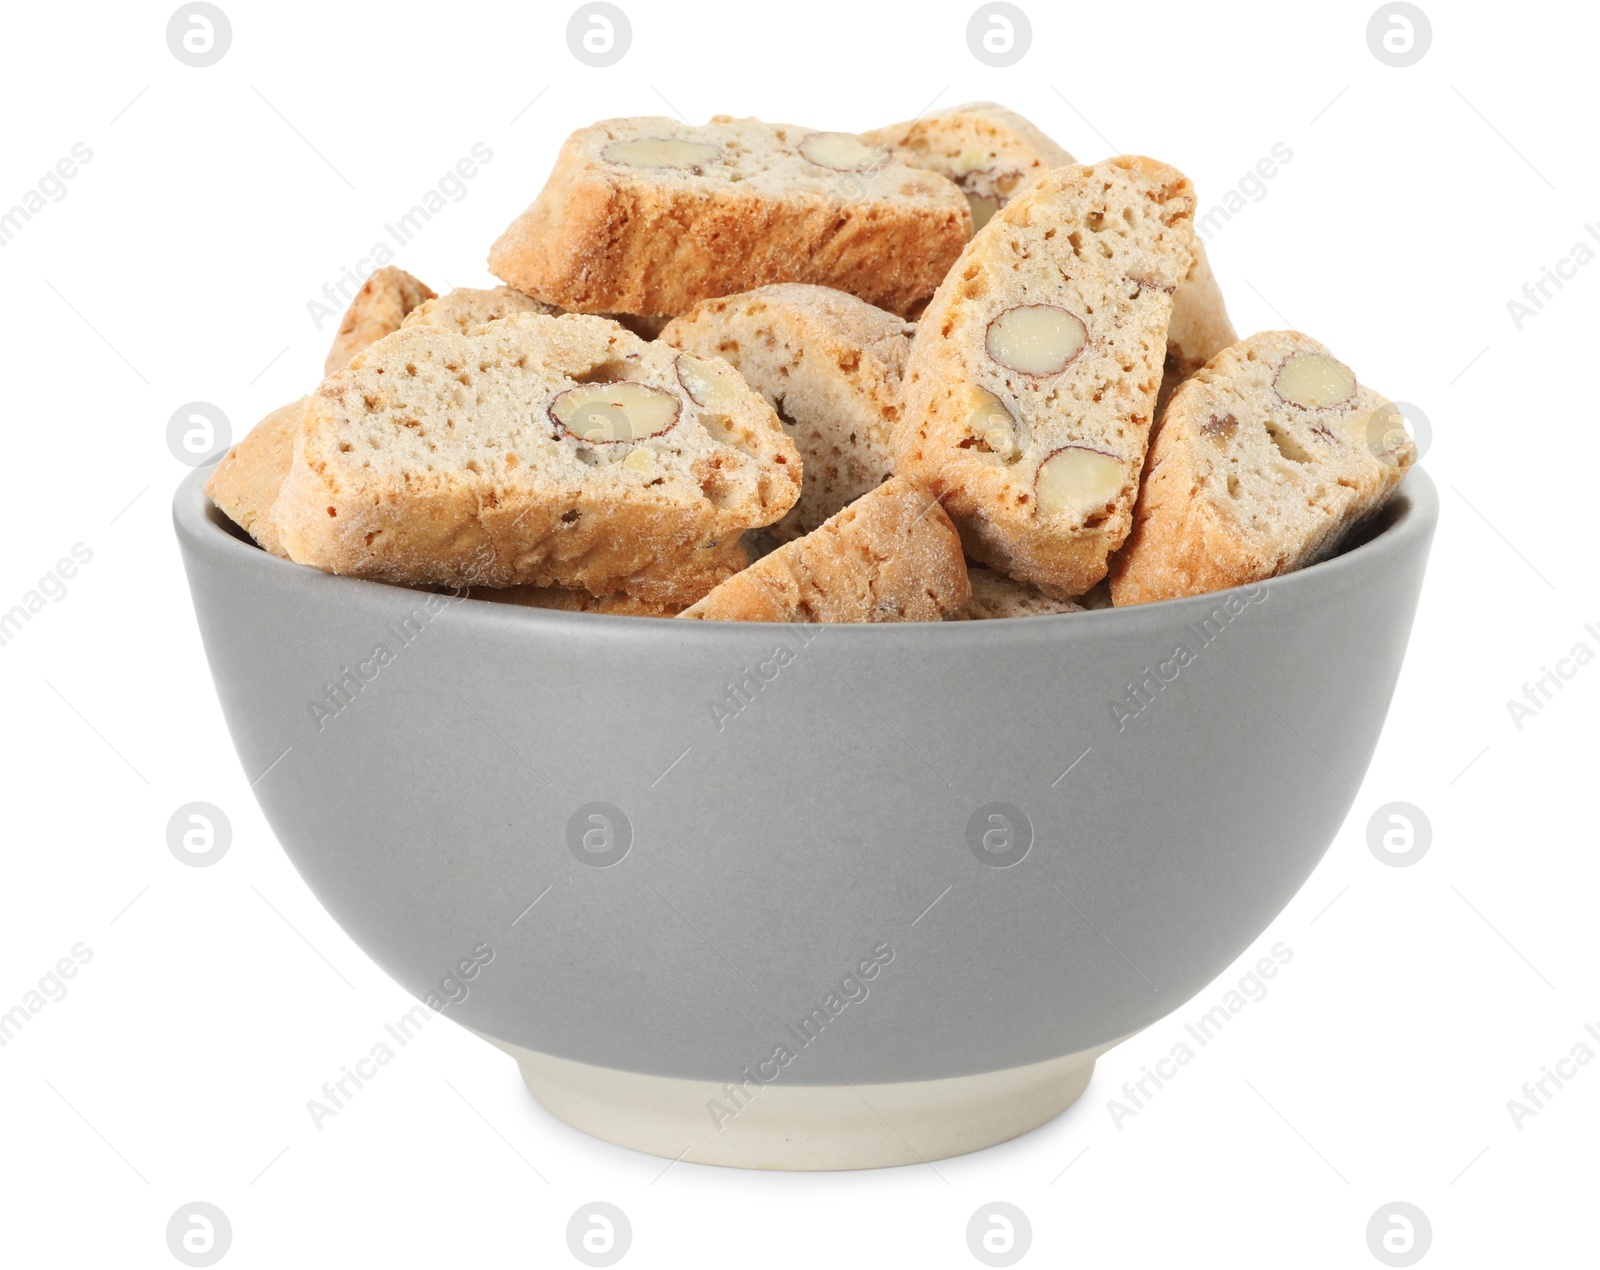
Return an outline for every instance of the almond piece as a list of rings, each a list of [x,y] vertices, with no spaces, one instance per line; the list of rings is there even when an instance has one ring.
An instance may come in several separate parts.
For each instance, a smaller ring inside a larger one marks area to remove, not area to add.
[[[1353,397],[1356,391],[1356,379],[1350,370],[1332,357],[1318,353],[1298,353],[1285,360],[1274,380],[1274,389],[1282,401],[1303,409],[1321,409],[1339,404]]]
[[[732,391],[717,378],[713,369],[704,362],[687,354],[680,354],[676,360],[676,372],[680,383],[693,402],[703,408],[715,410],[724,409],[732,396]]]
[[[887,164],[892,156],[886,148],[869,146],[856,134],[837,132],[818,132],[806,135],[799,143],[798,150],[802,157],[819,166],[843,172],[868,172]]]
[[[695,170],[718,159],[721,153],[715,145],[679,139],[650,137],[614,142],[602,149],[602,157],[608,161],[626,166],[687,168]]]
[[[967,427],[970,436],[983,443],[988,451],[1008,461],[1013,461],[1020,456],[1023,446],[1019,437],[1015,417],[995,395],[980,387],[973,385],[967,389],[971,404]]]
[[[1036,513],[1044,517],[1071,516],[1083,522],[1108,508],[1120,497],[1126,478],[1125,467],[1115,456],[1083,446],[1069,446],[1053,452],[1041,464],[1036,481]]]
[[[1000,208],[999,199],[967,193],[966,197],[971,211],[974,232],[983,228],[992,218]]]
[[[1087,329],[1082,320],[1065,309],[1051,305],[1034,304],[1013,307],[1002,312],[989,323],[984,342],[990,359],[1002,366],[1036,378],[1050,376],[1061,372],[1077,357],[1087,342]]]
[[[564,432],[578,440],[593,444],[625,443],[659,435],[671,429],[678,420],[680,404],[672,394],[643,384],[622,381],[613,383],[582,384],[557,394],[550,403],[548,413]]]

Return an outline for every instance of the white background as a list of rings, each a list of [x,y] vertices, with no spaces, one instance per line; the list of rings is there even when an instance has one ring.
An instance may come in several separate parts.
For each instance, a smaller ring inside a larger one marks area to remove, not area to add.
[[[1594,554],[1596,262],[1516,330],[1506,304],[1600,221],[1592,99],[1597,21],[1572,7],[1427,4],[1434,43],[1416,66],[1386,67],[1367,48],[1370,3],[1077,5],[1028,1],[1034,45],[1013,69],[986,68],[967,51],[969,4],[626,4],[633,48],[609,70],[579,65],[565,45],[568,5],[225,3],[234,41],[221,63],[194,70],[167,51],[165,4],[10,7],[0,88],[0,209],[82,141],[94,157],[0,254],[8,491],[0,503],[0,610],[19,600],[77,542],[94,557],[0,655],[6,793],[0,1012],[81,940],[94,958],[0,1053],[0,1223],[8,1266],[169,1266],[166,1219],[190,1199],[220,1205],[234,1226],[227,1266],[573,1265],[563,1232],[580,1203],[604,1198],[630,1215],[630,1266],[975,1266],[963,1232],[978,1205],[1003,1198],[1031,1217],[1030,1265],[1368,1266],[1367,1219],[1388,1200],[1418,1204],[1433,1224],[1432,1266],[1593,1265],[1599,1062],[1517,1128],[1505,1104],[1600,1023],[1594,815],[1596,664],[1518,731],[1504,704],[1600,623]],[[504,1055],[439,1019],[341,1113],[315,1130],[304,1105],[411,1003],[327,918],[275,845],[234,757],[205,665],[168,518],[171,490],[186,473],[165,445],[166,420],[182,402],[215,402],[241,431],[317,382],[332,324],[316,330],[306,304],[480,140],[495,157],[397,261],[435,286],[488,284],[486,246],[539,189],[565,133],[608,115],[732,113],[853,131],[983,97],[1023,111],[1083,160],[1142,150],[1185,168],[1209,208],[1280,141],[1295,157],[1209,245],[1240,333],[1292,324],[1325,341],[1369,383],[1427,413],[1444,513],[1406,667],[1372,768],[1325,862],[1256,946],[1196,1000],[1107,1056],[1078,1105],[1020,1141],[934,1166],[842,1175],[758,1174],[666,1162],[587,1139],[540,1110]],[[1270,989],[1135,1117],[1114,1125],[1106,1103],[1276,941],[1295,952]],[[196,798],[226,810],[234,843],[215,867],[186,868],[165,845],[168,816]],[[1420,806],[1434,827],[1431,852],[1411,868],[1386,867],[1367,847],[1367,818],[1393,799]]]

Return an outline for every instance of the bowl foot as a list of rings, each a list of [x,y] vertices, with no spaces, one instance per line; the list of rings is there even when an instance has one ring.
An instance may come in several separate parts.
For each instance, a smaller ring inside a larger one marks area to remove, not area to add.
[[[806,1085],[759,1082],[723,1084],[634,1073],[559,1058],[484,1036],[516,1059],[529,1092],[553,1115],[591,1136],[661,1157],[722,1166],[786,1170],[846,1170],[922,1163],[986,1148],[1032,1130],[1065,1111],[1086,1089],[1097,1058],[1109,1045],[1026,1066],[963,1077],[877,1084]]]

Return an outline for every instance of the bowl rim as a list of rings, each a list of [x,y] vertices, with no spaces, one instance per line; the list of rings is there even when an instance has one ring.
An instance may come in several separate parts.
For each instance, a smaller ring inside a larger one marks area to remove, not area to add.
[[[883,640],[886,627],[903,633],[945,632],[932,638],[993,640],[1014,633],[1048,632],[1055,639],[1073,630],[1107,633],[1111,623],[1128,633],[1187,622],[1195,613],[1212,610],[1223,596],[1257,588],[1290,596],[1309,588],[1349,586],[1420,550],[1425,553],[1437,525],[1441,505],[1437,487],[1424,470],[1413,466],[1380,514],[1390,522],[1364,542],[1312,565],[1256,583],[1139,605],[981,621],[822,624],[831,638]],[[172,509],[175,530],[184,546],[221,565],[289,580],[290,571],[308,585],[371,588],[412,596],[424,593],[399,584],[329,573],[279,557],[231,531],[227,517],[203,490],[214,467],[200,467],[185,477],[176,488]],[[790,630],[801,623],[745,622],[681,622],[677,619],[548,609],[462,597],[475,620],[511,622],[586,632],[676,632],[678,638],[713,641],[732,632]]]

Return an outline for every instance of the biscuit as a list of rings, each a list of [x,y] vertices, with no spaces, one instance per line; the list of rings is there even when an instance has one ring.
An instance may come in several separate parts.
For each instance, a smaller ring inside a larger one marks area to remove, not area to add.
[[[407,315],[424,302],[435,298],[435,292],[405,270],[386,265],[370,275],[345,312],[325,362],[324,373],[330,375],[347,365],[353,357],[378,340],[398,329]]]
[[[998,209],[1048,172],[1077,162],[1069,153],[1023,116],[993,102],[976,102],[932,112],[912,120],[861,134],[867,144],[890,147],[912,166],[939,173],[954,182],[968,199],[975,229],[981,229]]]
[[[810,534],[783,545],[715,589],[679,616],[686,619],[779,622],[852,622],[936,621],[967,603],[970,592],[958,534],[937,501],[908,480],[896,476],[860,498]]]
[[[523,313],[465,332],[422,324],[402,330],[369,348],[314,393],[296,439],[293,462],[272,514],[290,558],[333,572],[413,584],[468,586],[564,586],[607,596],[649,567],[671,568],[694,551],[780,519],[799,495],[801,459],[770,407],[721,359],[700,359],[639,338],[603,317]]]
[[[1197,594],[1254,582],[1296,569],[1331,554],[1347,531],[1383,506],[1415,460],[1416,451],[1399,414],[1384,397],[1365,387],[1319,343],[1297,332],[1266,332],[1229,347],[1188,380],[1173,395],[1151,448],[1132,533],[1114,561],[1111,585],[1114,602],[1120,606]]]
[[[802,456],[803,478],[800,500],[770,532],[781,542],[805,535],[887,478],[892,471],[891,440],[912,325],[845,292],[804,284],[778,284],[737,295],[704,301],[666,326],[662,341],[701,356],[723,356],[771,403]]]
[[[567,139],[545,188],[490,249],[489,269],[509,285],[576,311],[679,315],[700,301],[783,281],[833,286],[901,315],[931,294],[972,231],[967,202],[951,183],[868,146],[856,136],[719,116],[699,128],[666,118],[613,119],[579,130]]]
[[[992,569],[976,565],[967,569],[971,595],[966,605],[948,614],[946,620],[985,620],[1058,614],[1084,611],[1084,606],[1076,601],[1054,598],[1024,583],[1019,583]]]
[[[205,491],[219,509],[254,538],[261,548],[287,559],[271,511],[293,459],[294,440],[310,398],[303,398],[269,413],[221,459],[205,485]]]
[[[894,147],[910,164],[940,173],[955,182],[968,197],[976,229],[1048,172],[1077,162],[1068,152],[1027,119],[993,102],[980,102],[936,111],[915,120],[862,134],[866,142]],[[1228,317],[1222,294],[1207,260],[1202,242],[1196,237],[1194,264],[1174,293],[1167,348],[1166,383],[1160,402],[1181,381],[1238,338]]]
[[[501,588],[478,587],[470,589],[472,597],[514,603],[533,607],[642,616],[672,617],[708,594],[713,588],[750,565],[751,558],[737,537],[722,543],[712,543],[650,566],[620,582],[612,594],[597,596],[586,591],[560,587],[520,586]]]
[[[975,236],[927,308],[912,342],[895,439],[895,471],[921,482],[937,495],[960,530],[968,556],[1055,596],[1070,599],[1097,583],[1129,529],[1164,360],[1173,289],[1193,264],[1193,187],[1181,173],[1152,159],[1124,156],[1095,165],[1058,168],[1009,203]]]
[[[616,588],[619,593],[642,603],[671,609],[671,616],[701,599],[714,588],[749,566],[752,558],[736,535],[721,542],[712,542],[650,564],[621,581]]]
[[[523,312],[558,315],[562,312],[558,307],[508,287],[489,289],[457,288],[440,297],[431,298],[418,305],[407,314],[397,329],[426,325],[448,328],[464,333],[476,327]]]

